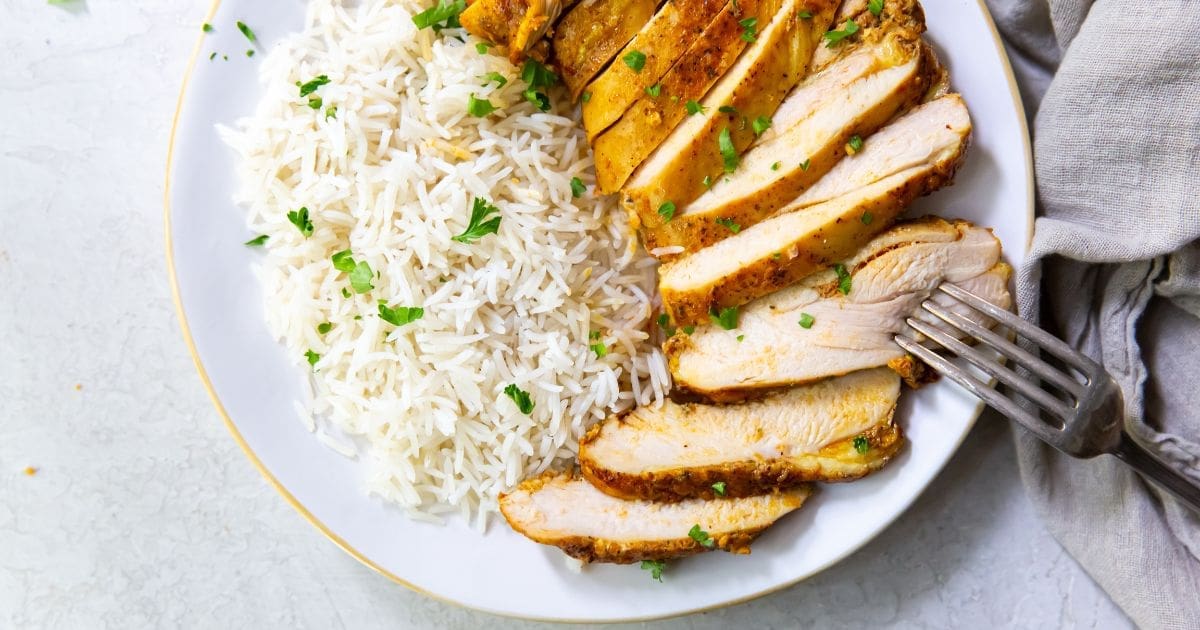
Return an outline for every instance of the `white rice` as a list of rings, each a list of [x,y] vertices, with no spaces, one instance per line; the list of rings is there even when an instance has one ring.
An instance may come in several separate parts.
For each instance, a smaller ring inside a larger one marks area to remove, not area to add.
[[[585,428],[610,412],[661,400],[669,385],[664,358],[648,336],[656,276],[653,260],[640,254],[614,198],[591,196],[594,174],[577,114],[562,92],[552,92],[552,111],[541,113],[523,99],[519,70],[495,54],[478,54],[473,40],[460,31],[417,30],[410,17],[429,3],[410,0],[364,0],[351,7],[332,0],[314,0],[308,5],[306,28],[272,50],[261,64],[262,98],[254,114],[221,133],[240,156],[238,201],[248,209],[251,232],[270,236],[260,270],[268,326],[312,380],[312,398],[296,409],[301,422],[331,449],[363,460],[367,489],[423,521],[454,512],[481,527],[496,508],[496,496],[525,477],[569,461]],[[473,198],[483,196],[501,209],[500,231],[468,245],[450,239],[465,230]],[[334,269],[329,257],[347,248],[377,272],[371,292],[344,297],[348,276]],[[378,300],[393,306],[423,306],[424,318],[399,328],[378,317]],[[296,86],[324,73],[331,80],[314,94],[323,100],[322,110],[311,109]],[[465,104],[472,93],[503,108],[487,118],[468,117]],[[502,390],[511,383],[528,392],[536,406],[524,416]],[[303,206],[309,209],[315,232],[306,239],[285,215]],[[589,332],[600,331],[609,353],[601,359],[589,348]],[[590,192],[572,199],[571,177],[580,177]],[[489,71],[508,77],[506,86],[482,85]],[[304,356],[310,350],[321,356],[313,369]],[[333,325],[326,335],[316,329],[324,321]],[[323,107],[338,107],[328,120]]]

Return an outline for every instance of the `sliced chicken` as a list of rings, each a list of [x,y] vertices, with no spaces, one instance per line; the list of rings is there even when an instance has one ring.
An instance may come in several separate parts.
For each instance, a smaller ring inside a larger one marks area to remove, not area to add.
[[[886,31],[898,28],[912,31],[919,34],[924,32],[926,27],[923,9],[918,0],[886,0],[878,17],[870,11],[870,3],[865,0],[845,0],[838,9],[833,21],[832,31],[845,31],[849,21],[853,21],[856,32],[840,39],[825,41],[814,53],[810,67],[810,72],[816,72],[823,69],[840,56],[847,54],[863,43],[878,41]]]
[[[635,173],[624,189],[625,204],[644,225],[657,226],[665,219],[657,211],[665,202],[681,208],[707,190],[704,181],[716,181],[724,173],[725,150],[740,155],[763,132],[762,123],[773,124],[772,117],[783,98],[805,74],[812,53],[831,20],[835,0],[788,0],[780,11],[787,19],[777,18],[756,37],[766,40],[763,55],[745,54],[701,101],[698,113],[690,115],[682,122]],[[722,147],[722,133],[728,133],[729,146]]]
[[[552,473],[522,482],[514,491],[500,496],[500,510],[514,530],[537,542],[558,547],[571,556],[586,562],[632,563],[642,560],[657,560],[681,557],[715,549],[738,553],[749,553],[749,546],[756,536],[780,518],[801,506],[811,491],[806,485],[781,492],[739,499],[693,500],[671,503],[621,500],[603,493],[578,476],[568,473]],[[697,526],[708,538],[690,536],[689,532]],[[709,540],[708,546],[695,539]]]
[[[475,0],[459,16],[459,21],[466,30],[476,36],[507,48],[509,58],[515,65],[530,56],[545,61],[550,46],[542,40],[563,10],[573,4],[575,0]]]
[[[592,428],[580,442],[579,461],[583,475],[596,487],[616,497],[662,501],[702,498],[750,496],[811,481],[843,481],[857,479],[883,467],[904,443],[892,416],[900,393],[900,377],[888,368],[877,368],[790,389],[753,402],[732,405],[678,404],[669,401],[658,407],[641,407],[610,418]]]
[[[664,0],[584,0],[563,17],[555,28],[552,45],[557,70],[574,100],[578,99],[587,85],[652,18]]]
[[[718,179],[711,189],[666,221],[661,217],[645,217],[644,243],[649,251],[668,249],[676,254],[695,252],[771,216],[828,172],[847,152],[848,143],[853,137],[865,138],[898,113],[916,104],[928,89],[933,56],[921,42],[904,32],[898,33],[841,60],[803,84],[780,108],[779,118],[787,124],[791,111],[805,111],[790,128],[782,128],[752,147],[732,174]]]
[[[950,127],[960,140],[927,155],[926,159],[900,171],[822,203],[786,207],[777,215],[679,260],[664,265],[660,270],[660,290],[667,312],[681,325],[707,321],[709,312],[740,305],[795,283],[815,272],[849,257],[870,239],[884,230],[916,199],[949,183],[962,158],[969,139],[969,119],[944,119],[940,124]],[[873,141],[868,137],[864,149]]]
[[[1007,288],[1011,268],[1000,262],[1001,244],[989,231],[961,221],[951,222],[936,217],[904,222],[877,237],[844,264],[850,275],[845,295],[839,289],[839,277],[835,270],[824,270],[787,289],[755,301],[740,310],[736,330],[724,330],[712,325],[698,326],[690,336],[678,332],[664,345],[676,386],[713,400],[735,400],[752,392],[813,381],[864,369],[888,365],[910,371],[914,364],[892,340],[895,334],[909,331],[905,319],[918,312],[919,306],[943,281],[959,285],[1006,309],[1012,302]]]
[[[760,32],[766,29],[778,11],[784,0],[739,0],[726,6],[659,82],[655,95],[642,93],[617,122],[593,140],[593,150],[599,190],[603,193],[616,192],[627,180],[632,173],[665,139],[687,114],[687,101],[699,101],[709,90],[734,64],[744,49],[748,49],[748,54],[758,57],[774,52],[763,38],[748,44],[753,37],[743,37],[753,28]],[[773,42],[777,47],[783,42]]]
[[[673,0],[666,4],[636,36],[616,55],[615,60],[586,89],[587,96],[581,107],[584,126],[590,141],[619,119],[637,99],[656,84],[692,45],[708,26],[729,4],[729,0]],[[642,64],[629,64],[624,61],[643,54]]]

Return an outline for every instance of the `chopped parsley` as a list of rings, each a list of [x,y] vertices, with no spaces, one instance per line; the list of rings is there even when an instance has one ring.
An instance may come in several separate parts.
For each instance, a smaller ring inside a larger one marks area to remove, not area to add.
[[[204,23],[202,26],[202,31],[206,33],[210,33],[214,31],[214,27],[209,23]]]
[[[408,307],[404,306],[388,307],[382,300],[378,304],[378,311],[380,318],[387,322],[396,326],[402,326],[423,318],[424,312],[423,307]]]
[[[728,127],[724,127],[720,133],[718,141],[719,149],[723,160],[724,172],[729,173],[735,171],[740,161],[739,157],[734,147]]]
[[[244,245],[252,247],[260,247],[264,245],[269,239],[269,235],[261,235],[256,237],[245,242]]]
[[[413,23],[420,29],[432,27],[435,32],[448,28],[455,28],[460,27],[459,16],[466,8],[466,0],[439,0],[438,4],[413,16]]]
[[[209,59],[210,61],[214,60],[217,55],[217,54],[215,51],[210,54]]]
[[[336,253],[331,256],[331,260],[334,268],[342,272],[349,273],[353,271],[356,265],[352,255],[352,251],[348,249]]]
[[[657,208],[657,213],[664,219],[664,223],[669,222],[672,220],[676,210],[676,204],[671,201],[666,201]]]
[[[489,99],[480,99],[473,93],[469,95],[466,109],[468,114],[475,117],[485,117],[499,109],[491,103]]]
[[[485,42],[477,42],[475,45],[475,49],[477,53],[481,55],[486,54],[489,48],[492,44]]]
[[[351,286],[355,293],[362,294],[368,292],[374,288],[372,281],[374,274],[367,261],[359,261],[349,273],[349,278]]]
[[[331,322],[323,322],[318,325],[316,329],[318,333],[324,335],[331,331],[333,326]]]
[[[622,57],[622,61],[631,69],[636,72],[640,72],[644,67],[646,60],[646,55],[638,50],[633,50]]]
[[[325,119],[328,120],[331,118],[336,118],[338,110],[337,105],[329,105],[325,110]]]
[[[853,135],[847,142],[848,153],[852,155],[857,153],[863,149],[863,139],[857,135]]]
[[[581,100],[583,103],[587,103],[591,101],[592,94],[589,90],[588,92],[584,92],[581,96]]]
[[[462,234],[452,237],[455,241],[466,244],[473,244],[484,236],[497,233],[501,220],[501,216],[496,216],[489,219],[489,215],[497,214],[501,211],[483,198],[475,197],[467,227]]]
[[[560,78],[546,66],[533,59],[527,59],[522,67],[521,77],[528,87],[523,92],[524,98],[542,111],[548,111],[550,107],[549,97],[540,89],[549,87],[557,83]]]
[[[807,159],[799,165],[802,171],[807,171],[809,168],[811,164],[811,159]]]
[[[674,336],[676,329],[671,324],[670,316],[664,312],[659,315],[657,319],[657,325],[663,330],[667,337]]]
[[[731,219],[720,217],[714,220],[716,223],[725,227],[735,234],[739,233],[741,229],[740,225]]]
[[[321,359],[321,355],[317,353],[310,349],[305,352],[305,356],[310,366],[315,366],[317,362]]]
[[[582,181],[577,177],[572,177],[570,184],[573,198],[579,198],[586,192],[586,188]]]
[[[806,10],[802,10],[797,13],[797,17],[800,19],[812,19],[813,15],[810,11]]]
[[[309,216],[309,210],[305,207],[301,207],[299,210],[287,212],[287,218],[305,237],[309,237],[313,234],[314,226]]]
[[[688,532],[688,536],[702,546],[708,549],[712,549],[716,546],[716,542],[710,537],[708,533],[700,528],[699,524],[695,524]]]
[[[815,318],[811,315],[807,313],[802,312],[798,323],[801,328],[807,329],[811,329],[811,328],[815,322]]]
[[[244,23],[240,21],[236,21],[236,25],[238,29],[245,37],[249,42],[254,43],[257,41],[255,33]]]
[[[730,105],[723,105],[718,108],[718,112],[727,114],[738,115],[739,111],[734,107]]]
[[[666,562],[662,560],[642,560],[640,566],[641,570],[649,570],[652,578],[662,583],[662,576],[663,572],[666,567]]]
[[[884,0],[868,0],[868,10],[874,15],[878,17],[882,12],[884,5]]]
[[[503,392],[507,396],[516,404],[520,412],[526,415],[530,415],[536,404],[532,401],[528,392],[521,390],[516,384],[510,384],[504,388]]]
[[[771,127],[772,122],[769,117],[759,116],[752,122],[752,128],[756,136],[761,136],[765,131]]]
[[[739,21],[739,25],[742,27],[743,31],[741,35],[741,39],[747,42],[755,42],[757,33],[757,17],[751,17]]]
[[[321,97],[317,96],[309,96],[308,106],[314,110],[318,110],[323,106],[323,101]]]
[[[737,307],[728,307],[722,309],[718,312],[715,308],[711,309],[709,315],[713,322],[724,330],[731,330],[736,328],[738,324],[738,319],[739,315]]]
[[[874,218],[872,213],[868,211],[864,211],[860,218],[861,222],[865,225],[869,225],[873,222],[873,218]]]
[[[322,86],[331,82],[327,75],[322,74],[307,82],[302,83],[298,81],[296,84],[299,89],[299,97],[305,97],[313,93]]]
[[[343,297],[347,298],[351,297],[351,293],[347,288],[343,287],[341,292]],[[360,318],[360,316],[356,316],[356,320]]]
[[[726,496],[726,482],[717,482],[711,485],[714,492],[717,496]]]
[[[856,452],[860,454],[866,454],[870,449],[870,445],[869,441],[865,436],[860,435],[853,438],[852,443]]]
[[[771,165],[770,169],[773,171],[778,171],[781,166],[781,162],[777,161]]]
[[[607,355],[607,347],[602,340],[600,331],[593,331],[589,333],[589,341],[595,342],[588,346],[595,354],[597,358],[602,358]]]
[[[255,53],[255,49],[247,49],[245,53],[246,57],[253,57]]]
[[[838,278],[838,289],[842,294],[847,295],[850,293],[852,286],[852,280],[851,275],[843,264],[837,263],[834,268]]]
[[[498,72],[493,71],[481,76],[485,81],[482,85],[486,86],[488,83],[495,82],[498,87],[502,87],[509,81],[506,77]]]
[[[743,334],[739,334],[736,338],[736,339],[739,343],[745,340],[745,335]]]
[[[692,335],[695,330],[695,325],[688,325],[681,328],[682,331],[688,336]]]
[[[685,103],[686,110],[689,115],[704,114],[706,113],[708,108],[703,106],[694,99],[690,99]]]
[[[660,96],[662,87],[661,83],[657,83],[653,85],[645,88],[645,93],[653,98],[657,98]]]
[[[707,175],[702,179],[702,184],[706,189],[712,187],[712,181],[711,176]]]
[[[832,48],[860,30],[860,28],[853,19],[847,19],[842,29],[829,31],[824,34],[824,38],[827,42],[827,47]]]

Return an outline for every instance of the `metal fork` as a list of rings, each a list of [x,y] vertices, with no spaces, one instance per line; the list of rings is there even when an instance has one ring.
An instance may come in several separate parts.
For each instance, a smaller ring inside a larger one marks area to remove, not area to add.
[[[894,337],[898,345],[1058,450],[1078,458],[1090,458],[1103,454],[1113,455],[1146,478],[1157,483],[1195,511],[1200,512],[1200,485],[1147,451],[1124,430],[1123,395],[1111,376],[1096,362],[1045,331],[1011,313],[955,285],[943,284],[937,291],[956,300],[958,309],[965,308],[977,317],[984,315],[1032,342],[1045,353],[1054,356],[1077,375],[1055,367],[976,320],[929,298],[920,307],[950,328],[913,317],[906,319],[912,329],[996,379],[1034,404],[1035,410],[1027,409],[942,355],[904,334]],[[1000,360],[963,341],[963,335],[1017,363],[1041,379],[1041,383],[1022,376],[1001,364]]]

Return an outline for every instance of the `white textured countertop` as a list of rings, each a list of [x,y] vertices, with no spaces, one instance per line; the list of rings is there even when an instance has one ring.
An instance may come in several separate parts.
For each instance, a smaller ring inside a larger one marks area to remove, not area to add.
[[[68,11],[39,0],[0,0],[0,231],[0,628],[526,628],[534,625],[459,609],[416,595],[361,566],[313,529],[266,484],[227,434],[193,370],[173,313],[163,256],[162,189],[167,142],[177,91],[209,0],[87,0],[83,10]],[[872,543],[833,569],[783,592],[730,609],[653,624],[668,628],[1015,627],[1129,627],[1125,617],[1045,532],[1022,493],[1008,431],[1002,420],[986,416],[948,467],[910,511]]]

